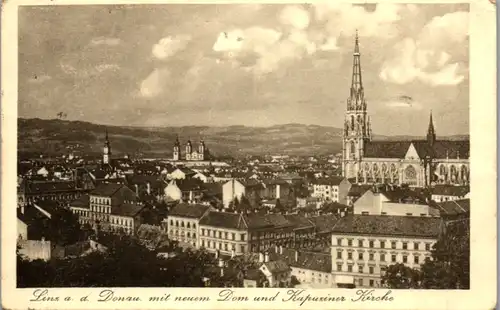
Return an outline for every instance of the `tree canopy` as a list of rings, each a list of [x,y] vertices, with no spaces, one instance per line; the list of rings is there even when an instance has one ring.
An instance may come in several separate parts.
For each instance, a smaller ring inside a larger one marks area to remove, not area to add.
[[[146,249],[137,239],[127,236],[116,236],[107,240],[108,252],[93,252],[84,256],[67,259],[54,259],[48,262],[40,260],[28,261],[18,254],[17,263],[17,273],[18,287],[200,287],[204,286],[203,278],[209,278],[214,283],[218,283],[217,278],[216,262],[214,256],[203,250],[193,251],[175,251],[175,256],[168,258],[158,256],[157,252]]]
[[[469,219],[460,219],[445,223],[445,229],[434,246],[431,255],[432,259],[426,259],[419,269],[412,269],[402,264],[397,264],[389,266],[382,278],[384,285],[393,288],[445,289],[469,289],[470,285],[470,223]]]

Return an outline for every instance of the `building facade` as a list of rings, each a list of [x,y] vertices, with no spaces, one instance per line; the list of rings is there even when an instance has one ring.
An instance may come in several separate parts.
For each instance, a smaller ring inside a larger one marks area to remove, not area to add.
[[[229,255],[241,255],[249,251],[249,245],[248,226],[244,217],[242,214],[223,212],[211,212],[200,220],[200,246],[210,252],[214,252],[218,251],[222,254]]]
[[[183,160],[190,161],[204,161],[210,159],[210,153],[203,140],[200,141],[197,147],[193,147],[192,143],[189,139],[186,143],[184,149],[184,157],[182,154],[181,148],[181,144],[177,136],[173,149],[173,161],[179,161]]]
[[[199,248],[200,246],[199,238],[200,226],[200,220],[211,210],[210,206],[195,204],[190,204],[180,203],[172,209],[167,218],[168,228],[168,235],[169,239],[177,241],[181,243],[181,246],[187,246],[195,248]]]
[[[420,140],[394,141],[373,141],[370,120],[368,115],[362,79],[360,57],[359,41],[356,33],[351,89],[347,104],[343,134],[342,167],[343,176],[358,183],[379,183],[406,184],[417,187],[426,187],[435,184],[469,184],[469,153],[470,145],[469,140],[437,140],[431,113],[426,139]]]
[[[323,201],[332,202],[336,202],[346,204],[347,202],[347,195],[349,191],[351,184],[346,178],[334,177],[335,178],[322,179],[318,179],[311,182],[312,192],[311,197],[319,198]]]
[[[441,219],[429,217],[382,216],[371,215],[348,215],[338,221],[333,230],[331,247],[332,271],[337,280],[335,280],[337,284],[353,284],[357,287],[382,287],[381,276],[390,264],[402,263],[411,268],[419,268],[426,258],[431,256],[431,250],[438,237],[441,230]],[[342,283],[341,279],[352,279],[353,283]]]

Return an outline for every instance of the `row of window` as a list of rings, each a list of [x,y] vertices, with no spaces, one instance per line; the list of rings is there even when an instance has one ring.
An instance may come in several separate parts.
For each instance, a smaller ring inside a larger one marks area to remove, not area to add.
[[[231,233],[214,230],[208,229],[201,229],[201,236],[204,236],[216,238],[230,240],[236,240],[236,233]],[[245,241],[246,237],[246,233],[241,233],[240,236],[240,241]]]
[[[213,241],[209,240],[205,241],[206,240],[201,240],[201,247],[203,247],[227,251],[231,251],[232,250],[236,251],[237,249],[237,245],[232,243],[231,244]],[[246,247],[245,245],[239,245],[239,249],[241,253],[245,253]]]
[[[111,207],[109,206],[104,206],[94,205],[90,205],[91,211],[101,213],[106,213],[110,214],[111,212]]]
[[[170,230],[170,236],[180,236],[182,237],[186,236],[188,238],[196,238],[196,234],[194,231],[193,233],[187,232],[186,235],[184,231],[180,231],[180,232],[177,230]]]
[[[83,210],[73,209],[72,210],[74,214],[78,214],[80,216],[88,217],[90,213],[90,211]]]
[[[119,225],[124,226],[133,227],[133,221],[132,219],[128,219],[112,217],[110,219],[110,223],[115,225]]]
[[[410,250],[409,245],[411,244],[412,245],[412,249],[417,250],[425,249],[426,251],[430,251],[431,247],[431,243],[424,243],[424,248],[420,247],[421,242],[411,242],[413,243],[406,242],[402,242],[401,247],[401,249],[406,250]],[[375,248],[375,240],[369,240],[367,246],[369,248]],[[366,243],[364,240],[358,240],[357,245],[359,247],[365,247]],[[393,249],[398,249],[396,241],[391,241],[390,244],[390,248]],[[386,248],[386,242],[384,241],[379,241],[379,245],[378,248],[382,248],[382,249]],[[342,246],[344,242],[343,243],[344,238],[337,238],[337,245]],[[351,239],[347,239],[347,246],[352,247],[353,245],[353,240]]]
[[[361,214],[362,215],[370,215],[370,212],[366,211],[362,211]],[[425,213],[420,213],[420,216],[422,217],[426,217],[429,215]],[[412,213],[407,213],[404,215],[409,216],[414,216],[414,214]],[[387,215],[387,212],[381,212],[381,215]],[[416,217],[416,214],[415,215]]]
[[[380,254],[380,262],[384,262],[388,261],[389,257],[384,254]],[[413,256],[413,263],[415,264],[419,264],[421,263],[420,256]],[[393,253],[390,257],[390,262],[394,262],[393,263],[397,262],[397,255]],[[407,262],[408,264],[408,256],[403,254],[402,259],[402,263],[406,264]],[[342,254],[341,252],[337,252],[337,259],[342,259]],[[360,254],[358,258],[359,260],[363,260],[364,259],[362,253],[358,253]],[[374,259],[373,254],[370,254],[369,260],[374,262]],[[348,253],[348,259],[352,261],[352,253]],[[339,265],[343,265],[341,264],[336,264]]]
[[[372,287],[379,286],[379,282],[372,279],[370,279],[369,282],[369,286]],[[364,279],[361,278],[357,280],[359,288],[364,286]]]
[[[90,203],[94,203],[101,204],[111,205],[111,198],[103,198],[95,197],[91,196],[90,199]]]
[[[358,268],[358,272],[360,273],[364,273],[364,267],[363,265],[359,265]],[[342,264],[337,264],[337,270],[338,272],[342,272],[343,271]],[[373,266],[369,266],[369,274],[374,274],[374,272],[375,270]],[[348,265],[347,272],[353,272],[353,265]]]
[[[175,226],[173,220],[170,220],[170,226],[173,227],[180,227],[185,228],[183,227],[196,229],[196,225],[197,224],[188,222],[185,224],[183,220],[182,222],[181,220],[180,225],[178,220],[175,221]]]

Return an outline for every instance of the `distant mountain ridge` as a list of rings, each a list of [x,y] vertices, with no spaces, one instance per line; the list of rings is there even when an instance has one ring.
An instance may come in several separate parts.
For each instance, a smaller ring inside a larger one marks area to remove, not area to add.
[[[267,127],[251,127],[239,125],[215,127],[207,126],[153,127],[140,127],[103,125],[82,121],[71,121],[56,119],[32,119],[18,118],[18,153],[67,154],[71,148],[83,154],[97,154],[101,152],[104,141],[105,131],[108,131],[111,147],[114,154],[139,154],[143,156],[160,157],[166,158],[171,157],[173,145],[178,134],[181,144],[185,144],[189,138],[195,146],[202,138],[213,154],[217,156],[232,156],[277,154],[300,155],[315,155],[334,154],[342,151],[342,129],[333,127],[292,123]],[[374,139],[394,140],[421,139],[424,137],[398,136],[381,136],[376,135]],[[449,137],[446,139],[462,139],[466,137],[462,135]]]

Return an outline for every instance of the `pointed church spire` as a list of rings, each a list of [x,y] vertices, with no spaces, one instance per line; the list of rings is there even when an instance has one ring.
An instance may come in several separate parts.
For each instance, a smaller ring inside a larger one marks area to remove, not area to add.
[[[428,143],[432,146],[436,140],[436,136],[434,127],[433,123],[432,110],[430,112],[429,127],[428,125],[427,139]]]
[[[363,110],[367,108],[364,102],[364,95],[362,83],[362,79],[360,57],[359,40],[358,31],[356,30],[354,51],[353,56],[353,60],[352,79],[350,95],[351,109]]]

